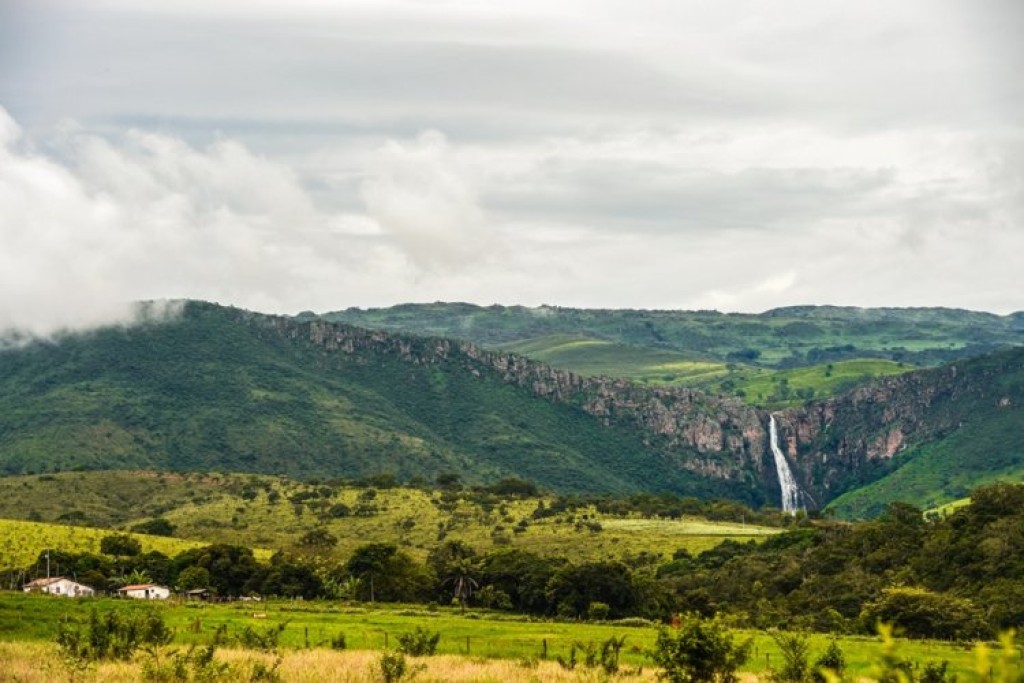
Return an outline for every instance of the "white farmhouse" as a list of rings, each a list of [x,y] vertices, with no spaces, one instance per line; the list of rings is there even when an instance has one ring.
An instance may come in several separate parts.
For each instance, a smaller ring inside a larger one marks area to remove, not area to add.
[[[170,589],[166,587],[150,583],[148,584],[127,585],[117,590],[120,596],[138,599],[167,599],[170,595]]]
[[[51,578],[41,578],[24,585],[23,589],[25,593],[38,592],[69,597],[87,597],[92,596],[96,593],[93,588],[73,581],[64,577],[53,577]]]

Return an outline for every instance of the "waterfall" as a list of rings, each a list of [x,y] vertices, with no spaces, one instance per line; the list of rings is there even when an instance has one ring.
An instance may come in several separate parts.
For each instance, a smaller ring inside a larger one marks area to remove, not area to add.
[[[781,505],[783,512],[794,513],[799,509],[800,492],[788,463],[778,444],[778,436],[776,423],[774,415],[770,415],[769,431],[770,435],[770,446],[775,462],[781,490]]]

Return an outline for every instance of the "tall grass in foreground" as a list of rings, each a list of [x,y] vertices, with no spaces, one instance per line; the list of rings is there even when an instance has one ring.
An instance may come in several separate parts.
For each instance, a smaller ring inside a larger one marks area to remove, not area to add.
[[[596,682],[607,678],[599,669],[567,670],[554,661],[481,659],[451,655],[430,657],[408,657],[410,665],[418,671],[412,679],[418,683],[475,682],[531,683]],[[71,681],[78,683],[132,683],[141,680],[141,662],[100,663],[74,675],[63,665],[56,646],[48,643],[21,643],[0,643],[0,682],[17,681],[21,683],[53,683]],[[303,650],[283,652],[277,672],[285,683],[374,683],[381,680],[378,665],[381,653],[374,651],[357,651]],[[231,664],[245,680],[258,664],[268,667],[273,665],[278,655],[247,650],[223,649],[216,652],[217,659]],[[642,672],[628,671],[616,675],[614,680],[626,683],[657,680],[654,669],[646,668]]]

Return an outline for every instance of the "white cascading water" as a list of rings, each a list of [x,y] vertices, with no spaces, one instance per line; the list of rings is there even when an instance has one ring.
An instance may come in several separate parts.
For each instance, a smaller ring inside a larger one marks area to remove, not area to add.
[[[770,435],[770,447],[774,457],[781,490],[781,506],[783,511],[787,513],[795,513],[799,508],[799,489],[788,463],[778,444],[778,436],[776,422],[774,416],[770,415],[769,431]]]

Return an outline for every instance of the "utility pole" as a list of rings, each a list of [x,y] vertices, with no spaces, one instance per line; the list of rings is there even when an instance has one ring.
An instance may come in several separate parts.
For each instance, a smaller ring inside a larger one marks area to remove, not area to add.
[[[51,550],[47,549],[46,554],[46,565],[47,569],[46,578],[49,579],[50,577],[50,551]]]

